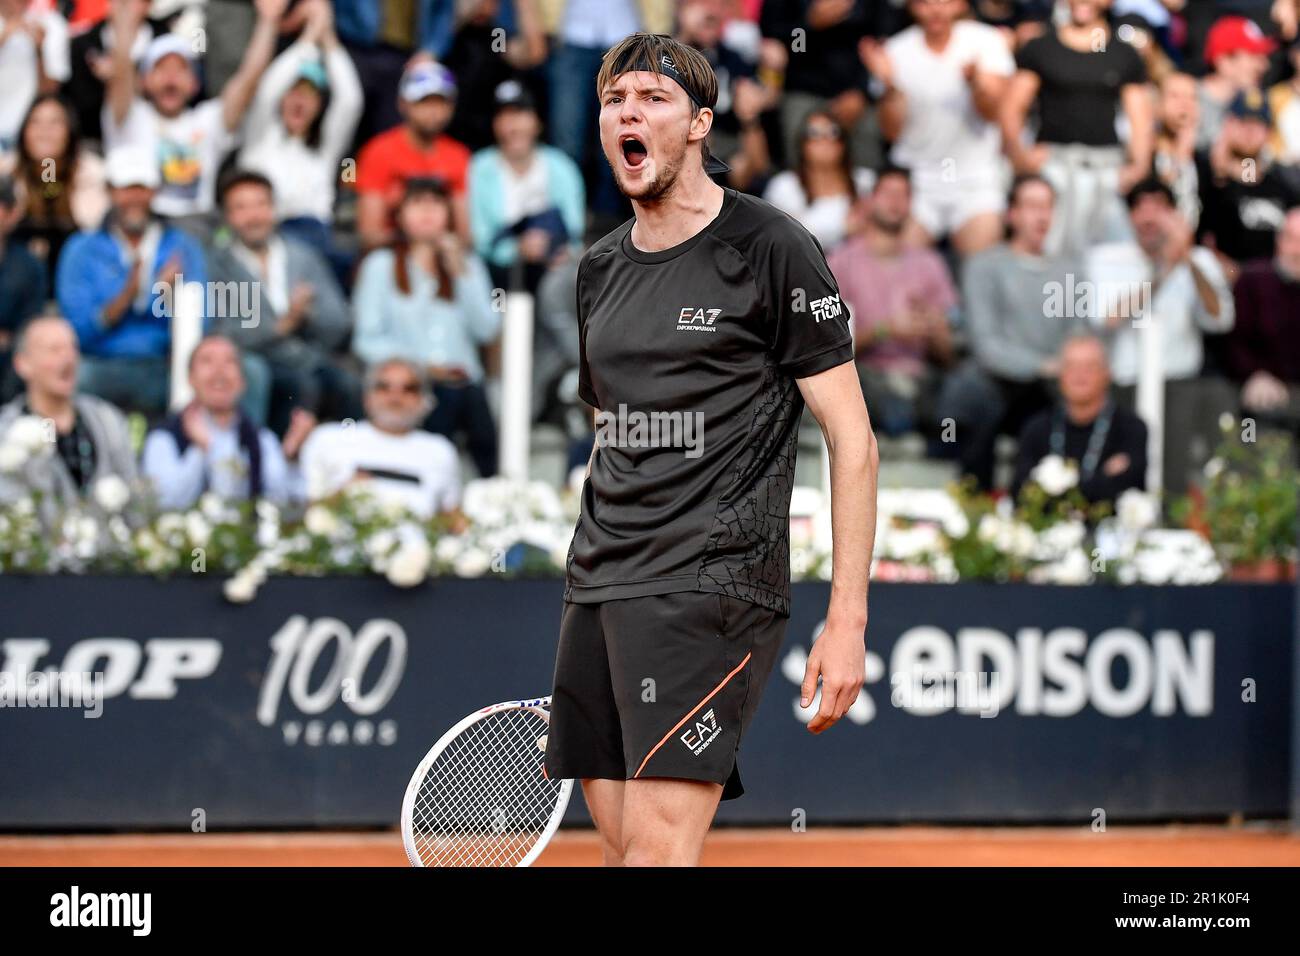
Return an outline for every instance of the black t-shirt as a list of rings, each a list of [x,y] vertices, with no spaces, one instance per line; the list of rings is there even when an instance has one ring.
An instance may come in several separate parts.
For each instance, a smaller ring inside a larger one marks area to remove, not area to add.
[[[846,311],[820,245],[800,223],[763,201],[727,188],[719,215],[696,236],[661,252],[641,252],[630,241],[631,219],[585,252],[577,277],[581,397],[601,412],[591,474],[583,488],[581,512],[569,558],[566,600],[583,603],[681,591],[716,592],[789,613],[788,516],[803,399],[796,382],[854,359]]]
[[[1267,167],[1254,183],[1245,183],[1232,179],[1217,179],[1206,151],[1201,151],[1196,157],[1202,211],[1198,223],[1198,240],[1212,235],[1216,250],[1239,262],[1271,258],[1274,252],[1276,236],[1290,208],[1300,203],[1300,188],[1275,165]]]
[[[1064,45],[1053,30],[1031,40],[1016,54],[1018,68],[1039,74],[1040,82],[1038,100],[1039,130],[1037,140],[1044,143],[1077,143],[1092,146],[1114,146],[1120,144],[1114,127],[1122,86],[1146,82],[1146,69],[1137,52],[1127,43],[1110,34],[1102,52],[1083,52]]]
[[[1063,457],[1080,465],[1079,490],[1089,502],[1115,501],[1124,490],[1145,488],[1147,465],[1147,430],[1143,421],[1135,414],[1122,406],[1112,404],[1105,438],[1093,472],[1086,475],[1082,473],[1097,422],[1079,425],[1067,419],[1059,407],[1040,412],[1026,423],[1019,438],[1017,460],[1012,492],[1015,498],[1037,464],[1057,450],[1053,448],[1053,430],[1062,428]],[[1128,457],[1128,467],[1114,475],[1107,475],[1104,469],[1105,463],[1120,453]]]

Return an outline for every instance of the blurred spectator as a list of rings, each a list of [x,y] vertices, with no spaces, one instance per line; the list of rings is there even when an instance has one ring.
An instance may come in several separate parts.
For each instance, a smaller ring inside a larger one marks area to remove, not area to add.
[[[142,471],[153,482],[161,508],[179,510],[191,508],[203,493],[210,492],[225,500],[252,500],[264,498],[281,505],[289,500],[293,483],[289,465],[314,425],[314,417],[304,414],[286,436],[283,446],[267,428],[259,428],[238,409],[244,386],[238,347],[230,339],[217,334],[201,339],[189,356],[189,380],[195,396],[190,404],[147,435],[142,458]]]
[[[310,244],[334,263],[337,272],[346,270],[346,263],[335,249],[331,233],[340,163],[350,146],[363,105],[361,85],[354,66],[335,35],[330,4],[320,0],[305,5],[308,19],[300,38],[272,62],[255,94],[244,128],[244,145],[238,157],[241,167],[262,173],[274,185],[275,213],[284,232]]]
[[[1041,173],[1056,190],[1057,202],[1048,249],[1074,255],[1093,242],[1121,239],[1128,235],[1120,196],[1149,173],[1152,164],[1153,124],[1146,69],[1132,46],[1112,35],[1105,16],[1110,0],[1069,0],[1070,21],[1026,43],[1017,56],[1018,71],[1010,84],[1001,117],[1004,147],[1017,173]],[[1035,145],[1024,142],[1026,114],[1037,100],[1039,127]],[[1115,119],[1120,106],[1127,121],[1129,139],[1126,150],[1118,138]]]
[[[352,327],[351,311],[322,254],[276,228],[272,183],[258,172],[233,170],[221,181],[220,200],[228,230],[221,230],[210,249],[209,276],[213,284],[239,290],[240,309],[212,317],[214,330],[227,336],[244,350],[250,394],[245,406],[258,424],[266,424],[277,434],[285,434],[296,406],[320,417],[348,417],[358,413],[355,380],[331,360],[331,354],[342,348]]]
[[[934,250],[905,245],[903,234],[911,209],[911,185],[906,171],[888,167],[880,172],[869,200],[864,232],[839,246],[828,258],[842,297],[851,310],[858,374],[876,428],[891,436],[914,430],[920,423],[932,421],[941,370],[952,361],[950,315],[957,306],[957,296],[944,261]]]
[[[709,153],[720,158],[732,167],[726,181],[735,188],[748,189],[767,171],[770,161],[767,139],[760,116],[779,102],[780,90],[758,82],[755,63],[729,44],[725,31],[725,0],[682,0],[678,12],[677,39],[703,52],[717,76],[719,92],[708,142]]]
[[[1242,407],[1252,413],[1288,420],[1293,427],[1300,423],[1300,207],[1288,213],[1277,238],[1275,257],[1246,265],[1234,289],[1236,308],[1236,324],[1227,342],[1228,363],[1234,379],[1241,385],[1240,402]]]
[[[502,316],[493,306],[493,294],[487,270],[476,256],[466,253],[450,228],[451,205],[445,189],[437,180],[409,180],[397,217],[401,238],[393,248],[372,251],[361,264],[353,295],[357,319],[352,350],[369,365],[393,356],[404,356],[418,362],[432,381],[436,402],[426,426],[432,431],[450,437],[463,432],[476,466],[484,477],[497,473],[496,430],[483,384],[484,370],[477,350],[497,337]]]
[[[859,197],[869,193],[875,176],[869,168],[853,167],[842,127],[829,113],[819,111],[808,115],[800,134],[796,168],[778,173],[769,182],[764,198],[802,223],[828,251],[856,228],[856,221],[850,221]]]
[[[67,320],[47,315],[32,320],[18,332],[14,349],[14,366],[25,387],[24,393],[0,408],[0,439],[21,417],[32,416],[46,421],[47,439],[54,444],[53,454],[30,458],[20,479],[0,474],[0,502],[9,503],[29,496],[31,488],[41,492],[40,510],[47,520],[86,494],[97,480],[113,475],[130,484],[136,480],[136,466],[127,424],[121,412],[109,403],[77,392],[78,354],[76,335]]]
[[[916,23],[881,45],[869,40],[863,46],[865,59],[884,91],[878,110],[883,136],[893,142],[892,161],[912,171],[914,228],[927,245],[948,235],[959,254],[968,255],[998,243],[1001,233],[1001,213],[1004,207],[1003,165],[996,119],[1015,64],[1005,38],[996,29],[963,17],[969,12],[966,0],[911,0],[907,7]]]
[[[555,257],[573,248],[581,239],[585,223],[584,188],[581,173],[571,159],[555,147],[539,144],[540,123],[532,98],[518,82],[510,79],[497,88],[493,126],[497,144],[475,153],[469,171],[470,223],[475,250],[488,266],[494,287],[535,289]],[[521,274],[511,275],[517,266]]]
[[[0,402],[6,401],[16,393],[18,386],[12,372],[12,351],[15,335],[27,320],[41,313],[46,299],[46,279],[44,266],[22,245],[14,241],[10,235],[21,214],[13,182],[8,176],[0,176]]]
[[[407,71],[402,78],[399,96],[403,123],[371,139],[358,154],[356,187],[358,194],[357,226],[361,242],[367,249],[390,243],[394,239],[393,214],[401,201],[407,179],[437,177],[445,183],[452,196],[454,230],[468,236],[468,219],[465,198],[470,151],[444,132],[452,116],[457,87],[451,72],[437,63],[420,62]]]
[[[579,363],[578,341],[572,330],[577,329],[576,288],[578,257],[573,255],[546,273],[538,287],[534,336],[533,380],[534,384],[532,406],[536,419],[559,418],[562,424],[566,407],[581,403],[576,394],[576,374]],[[587,436],[591,431],[591,415],[583,410],[576,430]],[[574,392],[571,398],[566,392],[566,385],[571,375]]]
[[[457,26],[450,46],[442,61],[457,78],[458,94],[449,134],[475,151],[491,145],[494,139],[492,124],[496,89],[506,81],[523,79],[524,73],[539,65],[546,57],[546,41],[534,0],[462,0],[457,5]]]
[[[1188,74],[1175,71],[1166,76],[1160,84],[1157,112],[1157,131],[1153,168],[1155,175],[1171,189],[1175,196],[1179,212],[1193,229],[1197,228],[1200,215],[1200,199],[1194,145],[1198,120],[1198,104],[1195,79]]]
[[[67,22],[53,7],[24,0],[0,0],[0,89],[5,92],[0,98],[0,154],[15,148],[21,124],[31,104],[38,94],[52,91],[70,78]]]
[[[226,84],[218,98],[206,100],[193,107],[188,105],[199,89],[194,38],[173,34],[158,36],[150,43],[137,72],[126,44],[114,45],[103,119],[103,130],[106,150],[128,145],[157,157],[161,184],[154,198],[154,210],[205,238],[213,225],[216,181],[222,159],[234,144],[236,132],[255,93],[261,76],[273,55],[280,19],[289,0],[255,0],[259,18],[239,70]],[[124,4],[114,9],[114,34],[134,36],[140,25],[140,9]]]
[[[790,49],[779,113],[784,137],[781,151],[786,167],[798,163],[803,132],[811,112],[829,114],[845,132],[845,142],[853,164],[876,166],[881,159],[879,145],[867,118],[869,74],[859,54],[859,44],[864,35],[879,35],[882,31],[874,19],[883,5],[861,0],[764,0],[760,22],[764,36],[778,41]]]
[[[332,423],[319,426],[307,439],[301,452],[301,467],[309,500],[324,498],[353,483],[361,483],[382,500],[394,501],[424,518],[458,508],[460,496],[460,465],[455,446],[445,437],[420,430],[419,423],[427,417],[434,401],[421,366],[402,358],[389,358],[367,368],[364,395],[366,420],[358,423]]]
[[[1260,89],[1269,68],[1269,56],[1277,47],[1276,41],[1265,35],[1258,25],[1242,16],[1225,16],[1215,22],[1208,35],[1205,46],[1205,59],[1211,70],[1198,84],[1198,99],[1200,111],[1196,140],[1196,149],[1207,149],[1218,139],[1228,109],[1237,96]]]
[[[206,288],[206,269],[202,249],[191,236],[158,220],[150,210],[160,178],[154,155],[122,147],[110,153],[105,164],[112,210],[98,230],[79,232],[68,241],[58,264],[56,291],[61,310],[77,331],[83,355],[81,361],[81,388],[128,409],[160,415],[168,400],[171,301],[175,287],[182,278]]]
[[[1271,124],[1271,114],[1267,99],[1261,91],[1254,90],[1237,96],[1230,107],[1219,136],[1209,150],[1197,154],[1202,211],[1198,230],[1199,238],[1228,260],[1233,279],[1237,262],[1272,257],[1275,238],[1288,209],[1300,203],[1300,191],[1295,178],[1274,163],[1266,148]]]
[[[109,207],[102,159],[92,150],[82,146],[73,115],[67,103],[54,94],[44,94],[34,101],[23,123],[15,156],[14,173],[24,212],[14,232],[14,240],[25,244],[47,267],[46,298],[52,298],[55,267],[66,240],[78,230],[93,230],[100,225]]]
[[[1147,427],[1136,415],[1115,403],[1109,394],[1110,378],[1105,348],[1100,340],[1090,336],[1074,336],[1061,350],[1059,384],[1061,403],[1030,418],[1021,432],[1012,494],[1017,497],[1036,466],[1049,454],[1077,463],[1080,493],[1091,503],[1114,502],[1124,490],[1146,488]]]
[[[112,52],[116,39],[113,21],[126,15],[119,11],[126,7],[134,8],[129,20],[139,24],[127,44],[129,60],[136,65],[141,61],[149,45],[158,33],[164,32],[160,23],[147,19],[151,0],[110,0],[108,15],[72,39],[70,46],[70,78],[63,92],[72,105],[80,134],[90,141],[102,141],[102,121],[106,84],[112,70]]]
[[[1280,33],[1286,41],[1295,37],[1296,0],[1186,0],[1180,12],[1186,24],[1186,35],[1184,46],[1188,69],[1198,75],[1209,70],[1210,35],[1226,13],[1248,20],[1263,33],[1270,34]]]
[[[1278,162],[1295,166],[1300,165],[1300,38],[1291,44],[1288,55],[1293,74],[1289,80],[1277,84],[1268,92],[1274,123],[1271,145]]]
[[[996,441],[1001,434],[1017,434],[1029,418],[1053,404],[1050,382],[1058,376],[1060,347],[1082,321],[1073,306],[1073,261],[1046,252],[1056,198],[1052,188],[1042,176],[1019,176],[1010,193],[1007,216],[1009,235],[1007,242],[970,258],[964,265],[962,288],[963,317],[972,357],[946,381],[940,400],[940,418],[955,422],[958,455],[963,475],[974,477],[981,490],[993,488]]]

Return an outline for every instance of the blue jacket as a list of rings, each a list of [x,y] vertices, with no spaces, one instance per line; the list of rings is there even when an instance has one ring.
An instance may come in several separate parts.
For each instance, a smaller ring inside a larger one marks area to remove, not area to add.
[[[450,47],[455,33],[455,0],[417,0],[417,47],[442,60]],[[378,40],[382,4],[373,0],[333,0],[338,35],[347,42],[360,46],[373,46]],[[515,20],[512,0],[502,0],[495,24],[506,30],[507,35],[515,34]]]
[[[151,287],[147,308],[141,310],[133,303],[113,328],[106,330],[101,318],[102,309],[119,294],[128,280],[128,269],[120,247],[108,231],[101,229],[93,232],[80,232],[69,239],[61,253],[56,275],[56,295],[63,314],[76,329],[83,354],[96,357],[164,357],[170,350],[170,319],[168,310]],[[147,275],[155,276],[174,254],[180,259],[184,282],[199,282],[207,290],[207,275],[203,251],[197,241],[179,229],[164,226],[156,257]]]

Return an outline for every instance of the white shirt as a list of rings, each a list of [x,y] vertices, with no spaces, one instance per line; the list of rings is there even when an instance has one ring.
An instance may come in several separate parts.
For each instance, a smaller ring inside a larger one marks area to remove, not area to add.
[[[236,137],[226,128],[220,99],[209,99],[169,119],[160,115],[150,102],[142,98],[136,98],[120,126],[114,123],[110,106],[106,103],[103,112],[103,128],[106,151],[125,146],[142,149],[158,157],[161,183],[152,204],[155,213],[169,217],[211,212],[215,206],[215,185],[222,159],[235,143]]]
[[[535,151],[530,166],[519,175],[504,157],[499,155],[499,160],[503,189],[503,218],[506,223],[514,223],[527,216],[538,214],[552,205],[548,187],[547,166],[540,153]]]
[[[1135,385],[1141,363],[1140,344],[1141,329],[1134,326],[1135,319],[1159,322],[1166,380],[1189,379],[1200,373],[1204,356],[1202,332],[1221,333],[1232,330],[1235,318],[1234,300],[1226,277],[1214,253],[1200,246],[1191,250],[1191,258],[1215,291],[1220,312],[1214,317],[1202,305],[1191,270],[1185,262],[1177,265],[1155,292],[1149,315],[1123,318],[1111,337],[1110,354],[1113,381],[1121,385]],[[1114,303],[1132,300],[1133,293],[1152,278],[1152,265],[1136,242],[1119,242],[1094,246],[1086,255],[1085,274],[1091,283],[1092,303],[1089,318],[1097,329],[1104,330]]]
[[[300,459],[308,499],[324,498],[344,487],[360,472],[368,473],[366,486],[381,500],[399,503],[423,519],[456,507],[460,498],[460,462],[455,446],[445,437],[417,429],[402,435],[387,434],[364,421],[353,425],[334,423],[321,425],[312,432],[302,448]]]
[[[43,65],[46,75],[57,83],[65,83],[71,76],[67,22],[55,10],[30,8],[24,16],[27,21],[42,26],[44,33],[39,55],[33,37],[25,31],[11,36],[0,48],[0,152],[15,146],[25,114],[38,93],[38,69]],[[6,25],[4,17],[0,17],[0,33]]]
[[[629,35],[641,29],[639,10],[633,0],[568,0],[560,27],[560,32],[563,42],[581,47],[605,49],[614,45]]]
[[[963,19],[954,24],[950,39],[943,51],[937,52],[927,46],[921,27],[913,25],[893,37],[884,45],[894,69],[894,84],[906,100],[906,120],[891,153],[893,161],[921,176],[939,174],[949,167],[957,178],[998,168],[1001,161],[1000,135],[996,125],[983,118],[975,109],[970,88],[963,71],[972,62],[980,72],[1008,77],[1015,72],[1015,62],[1004,38],[993,26]]]
[[[764,198],[796,219],[816,237],[826,251],[843,240],[846,234],[847,220],[853,201],[848,195],[824,196],[809,203],[795,171],[785,171],[773,176],[765,190]],[[875,175],[871,170],[860,167],[854,170],[854,180],[859,199],[869,194],[874,184]]]

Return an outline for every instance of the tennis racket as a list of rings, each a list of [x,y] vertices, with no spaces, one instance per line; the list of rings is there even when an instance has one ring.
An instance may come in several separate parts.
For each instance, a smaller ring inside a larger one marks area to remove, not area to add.
[[[401,817],[402,840],[410,863],[416,867],[528,867],[544,849],[561,822],[571,795],[573,780],[549,780],[543,768],[549,723],[550,697],[501,702],[465,716],[436,742],[415,770],[405,792]]]

